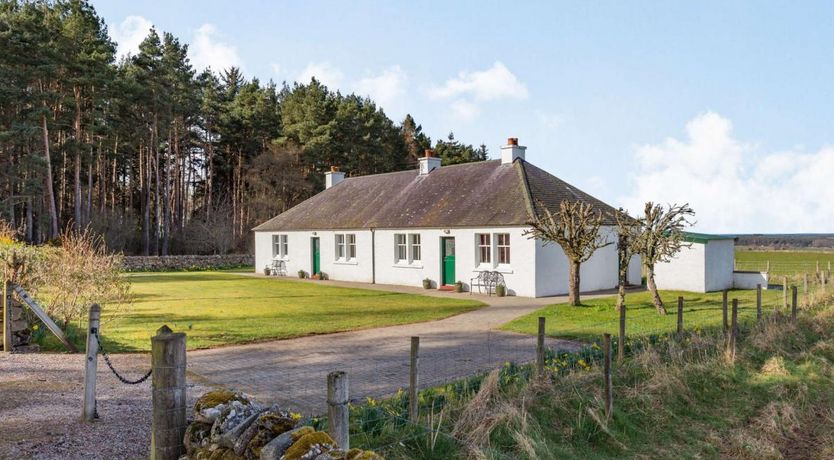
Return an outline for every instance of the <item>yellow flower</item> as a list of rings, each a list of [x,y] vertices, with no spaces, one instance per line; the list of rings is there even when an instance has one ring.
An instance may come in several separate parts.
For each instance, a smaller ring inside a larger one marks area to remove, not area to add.
[[[290,415],[291,418],[296,421],[300,420],[302,417],[303,416],[299,413],[295,412],[291,412]]]

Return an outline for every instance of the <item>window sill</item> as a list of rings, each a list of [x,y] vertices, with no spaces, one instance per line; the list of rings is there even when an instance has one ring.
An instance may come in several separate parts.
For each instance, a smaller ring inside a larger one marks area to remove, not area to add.
[[[358,260],[357,262],[354,258],[349,260],[335,260],[333,263],[337,265],[358,265]]]
[[[402,264],[397,264],[391,265],[395,268],[404,268],[417,269],[421,269],[425,267],[421,264],[410,264],[400,263]]]
[[[473,271],[473,273],[479,273],[485,271],[493,271],[504,274],[513,274],[514,270],[509,266],[500,266],[496,267],[488,266],[482,266],[484,265],[476,267]]]

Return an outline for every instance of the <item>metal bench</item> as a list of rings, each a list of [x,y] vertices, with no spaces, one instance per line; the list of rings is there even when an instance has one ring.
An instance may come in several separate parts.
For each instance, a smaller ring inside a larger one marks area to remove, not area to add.
[[[275,276],[287,276],[286,262],[282,260],[273,260],[269,267],[270,275]]]
[[[505,285],[503,274],[497,271],[482,271],[475,277],[470,279],[470,295],[472,294],[473,288],[477,287],[480,294],[482,289],[486,291],[488,295],[492,295],[498,285]]]

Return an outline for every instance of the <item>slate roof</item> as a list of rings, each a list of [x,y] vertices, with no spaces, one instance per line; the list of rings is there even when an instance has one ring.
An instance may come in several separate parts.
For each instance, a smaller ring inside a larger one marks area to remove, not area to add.
[[[500,159],[442,167],[422,176],[415,170],[348,178],[254,228],[255,231],[272,231],[385,228],[443,228],[466,227],[523,226],[529,222],[534,212],[540,212],[542,206],[558,212],[560,202],[564,200],[587,202],[606,214],[615,211],[612,207],[570,185],[541,169],[519,158],[511,164],[502,164]],[[612,218],[606,218],[606,224],[613,224]]]

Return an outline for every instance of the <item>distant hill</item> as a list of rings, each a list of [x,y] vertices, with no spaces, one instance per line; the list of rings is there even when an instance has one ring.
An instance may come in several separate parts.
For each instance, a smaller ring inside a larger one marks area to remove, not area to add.
[[[743,246],[776,249],[793,249],[797,248],[814,249],[834,249],[834,233],[810,233],[808,234],[743,234],[737,235],[737,246]]]

